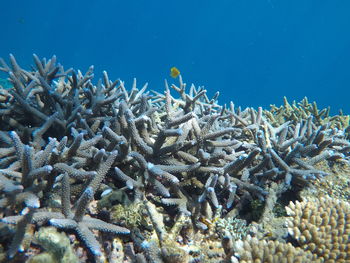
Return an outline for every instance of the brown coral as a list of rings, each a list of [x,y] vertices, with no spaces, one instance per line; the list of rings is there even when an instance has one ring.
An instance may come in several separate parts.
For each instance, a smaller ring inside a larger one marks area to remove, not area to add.
[[[315,255],[312,254],[308,251],[304,251],[303,249],[294,247],[291,243],[282,243],[277,241],[273,241],[259,240],[257,238],[248,236],[245,241],[237,241],[235,244],[235,249],[237,257],[232,258],[232,262],[236,263],[240,262],[241,263],[258,263],[262,262],[271,263],[279,263],[286,262],[290,263],[294,262],[296,263],[319,262],[323,262],[319,259],[316,259]]]
[[[350,204],[347,202],[328,197],[317,200],[305,200],[301,202],[290,203],[288,207],[286,207],[287,212],[290,217],[288,220],[288,228],[289,232],[298,242],[302,249],[309,251],[314,254],[325,262],[349,262],[350,258]]]
[[[329,197],[323,197],[317,200],[307,199],[301,202],[297,201],[295,203],[291,202],[286,208],[289,217],[287,220],[288,232],[297,242],[298,246],[294,246],[290,243],[282,243],[278,241],[268,241],[248,236],[246,240],[242,241],[237,241],[234,245],[235,257],[232,258],[232,262],[325,262],[329,263],[338,262],[350,262],[350,203]]]

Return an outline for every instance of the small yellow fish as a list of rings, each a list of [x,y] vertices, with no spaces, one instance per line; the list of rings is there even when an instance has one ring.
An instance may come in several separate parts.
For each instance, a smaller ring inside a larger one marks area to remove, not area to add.
[[[178,77],[180,75],[180,71],[175,67],[172,67],[170,70],[170,76],[174,78]]]

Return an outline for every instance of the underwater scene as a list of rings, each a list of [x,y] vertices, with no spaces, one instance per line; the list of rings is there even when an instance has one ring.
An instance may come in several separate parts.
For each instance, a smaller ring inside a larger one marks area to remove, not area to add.
[[[0,43],[0,262],[55,263],[120,263],[307,263],[311,262],[350,263],[350,1],[329,1],[226,0],[218,1],[111,1],[31,1],[15,0],[1,3],[3,25]]]

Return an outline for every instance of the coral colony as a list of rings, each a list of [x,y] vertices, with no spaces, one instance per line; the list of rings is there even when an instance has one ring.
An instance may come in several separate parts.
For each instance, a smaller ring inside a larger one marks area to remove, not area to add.
[[[86,73],[66,68],[56,62],[56,57],[41,59],[34,54],[34,66],[29,70],[23,69],[17,62],[14,56],[10,55],[9,63],[1,59],[0,70],[7,74],[10,85],[0,89],[0,258],[5,262],[235,262],[350,262],[350,232],[349,179],[343,174],[349,172],[349,117],[345,115],[329,116],[329,109],[320,110],[306,99],[290,104],[286,99],[282,107],[272,106],[270,110],[248,108],[243,110],[233,104],[221,106],[217,103],[218,92],[210,99],[205,89],[193,85],[188,89],[180,76],[176,76],[179,84],[165,84],[165,91],[161,93],[149,90],[147,84],[139,89],[135,82],[129,90],[121,80],[111,81],[105,71],[102,79],[94,82],[93,66]]]

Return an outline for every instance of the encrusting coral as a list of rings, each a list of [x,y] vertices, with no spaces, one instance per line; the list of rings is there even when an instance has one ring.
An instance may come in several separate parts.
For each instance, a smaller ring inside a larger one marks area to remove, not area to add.
[[[30,71],[21,68],[14,56],[10,54],[10,65],[1,59],[0,71],[7,72],[12,88],[0,88],[0,199],[1,223],[16,224],[10,245],[6,245],[7,238],[1,237],[0,242],[7,252],[8,259],[25,260],[31,257],[28,248],[21,247],[27,227],[31,226],[34,232],[47,225],[66,231],[75,233],[95,261],[107,259],[112,261],[113,254],[132,262],[201,262],[229,262],[233,260],[233,243],[255,233],[248,225],[251,221],[268,222],[278,199],[305,188],[316,179],[321,180],[327,173],[317,167],[319,163],[348,163],[350,147],[348,139],[348,117],[344,115],[330,117],[327,110],[318,111],[316,104],[309,104],[305,98],[299,105],[286,102],[284,108],[273,107],[271,111],[249,108],[243,110],[232,103],[227,107],[217,104],[218,92],[210,100],[205,89],[192,85],[188,92],[180,74],[179,85],[165,83],[164,93],[148,90],[146,84],[139,90],[135,80],[131,89],[127,90],[122,80],[111,81],[105,71],[101,80],[93,83],[93,66],[85,73],[71,69],[65,70],[56,60],[55,56],[48,60],[33,56],[35,65]],[[123,235],[117,240],[101,233],[97,236],[91,229]],[[275,246],[299,254],[304,252],[285,244]],[[252,238],[248,241],[263,247],[271,244]],[[237,222],[245,228],[239,233],[229,222]],[[251,209],[257,202],[262,212]],[[113,248],[123,246],[118,254]],[[178,96],[173,96],[170,90],[175,91]]]

